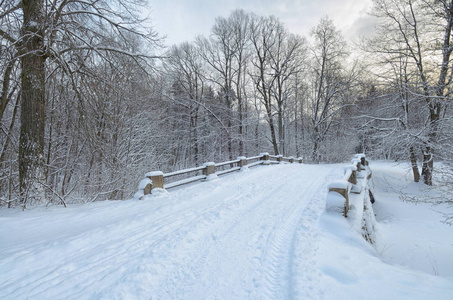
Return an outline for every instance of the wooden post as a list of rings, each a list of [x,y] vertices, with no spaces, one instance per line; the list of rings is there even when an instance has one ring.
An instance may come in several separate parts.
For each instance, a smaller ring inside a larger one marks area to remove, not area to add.
[[[283,160],[283,155],[278,155],[277,158],[277,162],[281,163]]]
[[[240,166],[241,168],[246,166],[247,165],[247,161],[246,157],[238,157],[237,159],[239,160],[238,164],[239,168]]]
[[[152,189],[159,188],[164,188],[164,183],[163,172],[159,171],[152,171],[154,172],[149,172],[144,175],[152,181],[152,183],[151,188],[145,188],[144,193],[146,196],[148,189],[150,194],[152,190]]]
[[[263,165],[270,165],[270,160],[269,162],[270,156],[269,158],[269,153],[265,152],[267,153],[262,153],[259,155],[263,156],[259,159],[263,161]]]
[[[354,170],[351,170],[351,175],[348,180],[349,182],[353,184],[357,184],[357,172],[354,168]]]
[[[297,159],[300,164],[304,163],[303,162],[302,157],[298,157],[298,159]]]
[[[362,166],[366,166],[366,159],[363,155],[360,159]]]
[[[204,163],[205,168],[203,170],[203,174],[207,176],[214,174],[215,174],[215,163],[213,162],[208,162]]]
[[[147,184],[144,189],[144,195],[146,195],[151,194],[152,186],[152,182],[151,184]]]
[[[292,157],[289,157],[289,161],[290,163],[294,163],[294,157],[290,156]]]

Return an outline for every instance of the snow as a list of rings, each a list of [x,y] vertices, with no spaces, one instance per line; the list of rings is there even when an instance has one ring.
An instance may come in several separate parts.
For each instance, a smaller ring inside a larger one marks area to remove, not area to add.
[[[137,200],[141,199],[144,195],[144,190],[142,189],[143,190],[139,190],[134,194],[133,199]]]
[[[158,171],[150,172],[145,175],[147,176],[151,176],[147,174],[149,174],[156,173],[154,174],[162,173],[165,179],[166,178],[174,176],[186,174],[192,172],[197,172],[202,170],[206,168],[206,166],[200,166],[200,167],[185,169],[172,172],[164,174],[162,172]]]
[[[339,214],[342,214],[344,210],[345,198],[337,192],[331,192],[328,193],[326,200],[326,211],[331,212],[335,212]]]
[[[355,158],[351,160],[351,164],[357,166],[357,164],[358,164],[362,161],[358,158]]]
[[[447,208],[423,203],[403,202],[399,197],[402,191],[415,194],[430,193],[407,179],[408,166],[371,161],[376,202],[373,207],[376,218],[374,222],[376,243],[372,245],[361,236],[361,207],[350,210],[346,220],[339,211],[326,210],[326,199],[341,206],[342,200],[327,191],[328,184],[342,177],[344,164],[325,165],[287,164],[256,167],[247,172],[238,172],[223,176],[216,180],[200,182],[144,196],[143,200],[107,201],[64,207],[39,207],[26,210],[0,209],[0,299],[450,299],[453,294],[453,229],[442,222],[443,215],[439,211]],[[351,194],[351,202],[367,195],[365,187],[360,195]]]
[[[377,250],[381,253],[384,260],[393,264],[397,264],[416,269],[430,274],[453,277],[453,227],[441,223],[443,214],[452,209],[445,205],[432,206],[432,204],[419,201],[414,202],[402,201],[400,193],[404,192],[405,198],[413,199],[420,195],[433,194],[421,183],[415,183],[411,181],[411,174],[407,172],[412,167],[408,164],[404,167],[395,164],[389,168],[388,164],[378,163],[373,168],[373,176],[377,177],[375,184],[381,188],[375,190],[374,194],[377,199],[374,205],[379,228],[378,234],[385,238],[380,239]]]
[[[344,166],[344,171],[345,173],[349,172],[349,177],[350,175],[352,172],[352,171],[356,171],[357,170],[357,166],[355,165],[349,165],[345,167]]]
[[[363,153],[358,153],[360,154],[355,154],[355,156],[354,157],[358,159],[360,159],[365,157],[367,156]]]
[[[328,186],[329,190],[330,188],[341,189],[348,189],[350,185],[350,183],[346,180],[345,179],[341,179],[341,180],[332,181]]]
[[[164,174],[164,173],[160,171],[153,171],[146,173],[145,176],[146,177],[163,176]]]
[[[144,190],[148,184],[152,184],[152,183],[151,179],[147,178],[145,178],[141,180],[138,187],[138,190]]]
[[[206,177],[206,181],[210,181],[218,179],[218,174],[214,173],[215,174],[211,174],[207,176]],[[232,170],[227,170],[230,171]]]

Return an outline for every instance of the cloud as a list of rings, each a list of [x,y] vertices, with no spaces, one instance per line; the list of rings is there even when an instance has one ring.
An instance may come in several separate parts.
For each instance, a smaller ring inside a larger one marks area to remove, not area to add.
[[[371,4],[371,0],[283,0],[279,1],[263,0],[243,0],[223,1],[201,0],[187,0],[183,1],[173,0],[149,0],[151,8],[151,18],[157,32],[163,35],[168,35],[167,44],[173,44],[194,39],[199,34],[208,36],[217,16],[227,17],[233,9],[240,8],[261,15],[274,15],[284,22],[290,31],[298,34],[308,36],[311,29],[315,26],[323,16],[328,15],[334,22],[335,26],[342,31],[346,38],[351,39],[368,32],[372,26],[372,18],[366,14]]]

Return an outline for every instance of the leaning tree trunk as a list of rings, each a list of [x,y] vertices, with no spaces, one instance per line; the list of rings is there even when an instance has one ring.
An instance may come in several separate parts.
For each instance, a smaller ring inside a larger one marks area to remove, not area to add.
[[[19,146],[19,168],[20,202],[24,205],[27,203],[32,203],[39,204],[44,202],[45,195],[44,194],[45,175],[44,164],[44,139],[45,117],[45,58],[43,36],[43,12],[44,6],[42,0],[23,0],[23,23],[22,34],[23,40],[21,62],[22,73],[21,74],[21,119]]]

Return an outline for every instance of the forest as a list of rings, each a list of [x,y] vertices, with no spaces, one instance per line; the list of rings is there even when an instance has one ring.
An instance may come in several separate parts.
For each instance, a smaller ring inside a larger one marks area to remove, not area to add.
[[[0,0],[0,77],[1,81],[0,150],[0,207],[81,203],[110,199],[126,199],[131,197],[146,172],[156,170],[167,172],[200,165],[208,161],[220,162],[264,152],[302,157],[306,164],[345,162],[355,153],[366,153],[368,158],[411,162],[414,181],[441,189],[448,189],[453,182],[453,115],[451,108],[453,81],[452,56],[453,0],[373,0],[373,15],[377,21],[374,34],[353,43],[346,40],[328,16],[322,18],[306,37],[291,33],[278,18],[235,9],[226,17],[217,17],[209,35],[168,47],[164,47],[164,40],[139,13],[148,5],[137,0]]]

